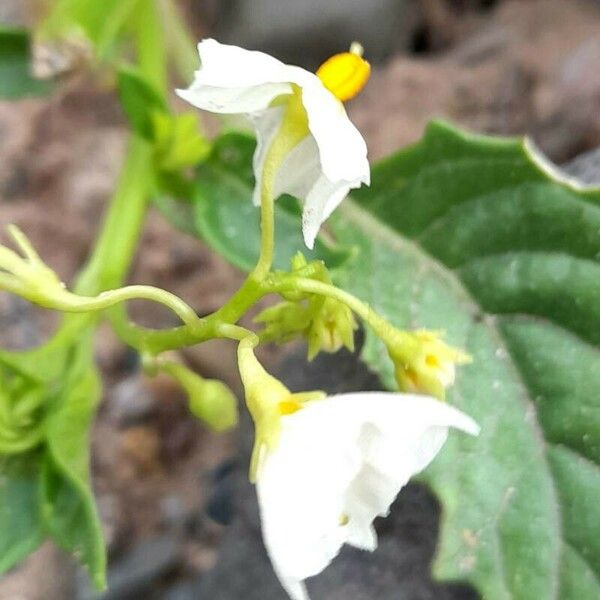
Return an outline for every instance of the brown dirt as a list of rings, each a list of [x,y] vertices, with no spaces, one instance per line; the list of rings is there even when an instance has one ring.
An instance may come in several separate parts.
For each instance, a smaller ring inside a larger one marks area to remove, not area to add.
[[[380,158],[400,147],[418,140],[428,120],[442,117],[476,131],[510,135],[529,134],[553,161],[563,162],[582,152],[600,145],[600,121],[597,114],[600,100],[600,11],[597,4],[583,0],[529,0],[525,2],[512,0],[502,3],[486,18],[478,18],[479,26],[466,37],[460,38],[447,52],[424,58],[397,57],[388,65],[376,69],[366,89],[350,106],[350,113],[358,127],[365,134],[372,159]]]

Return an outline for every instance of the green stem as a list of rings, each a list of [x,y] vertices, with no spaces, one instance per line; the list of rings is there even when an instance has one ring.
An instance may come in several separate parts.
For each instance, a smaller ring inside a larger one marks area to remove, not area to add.
[[[177,71],[180,78],[187,82],[192,78],[199,64],[199,57],[196,49],[196,45],[183,21],[183,17],[180,9],[174,0],[162,0],[160,7],[167,39],[167,46],[171,54],[174,66]]]
[[[125,162],[103,226],[94,248],[93,253],[77,280],[73,290],[80,295],[94,296],[103,290],[118,287],[125,277],[135,250],[144,220],[147,205],[148,193],[152,175],[151,156],[151,148],[140,136],[134,136],[130,142]]]
[[[136,299],[144,299],[159,303],[169,308],[186,324],[194,323],[200,319],[191,307],[177,296],[167,291],[152,286],[138,285],[133,285],[113,290],[109,290],[101,293],[95,297],[80,296],[64,291],[59,295],[45,299],[30,298],[32,301],[44,307],[71,313],[83,313],[103,310],[126,301]]]
[[[258,283],[253,278],[248,278],[242,286],[223,307],[211,315],[179,327],[162,330],[155,330],[135,325],[129,321],[125,312],[121,307],[116,307],[108,311],[109,317],[117,334],[124,342],[140,351],[154,355],[165,351],[193,345],[218,337],[237,339],[250,335],[250,331],[234,324],[259,299],[269,292],[268,288]]]
[[[261,233],[261,238],[260,253],[258,261],[253,271],[254,277],[259,280],[264,278],[270,271],[273,259],[274,247],[274,211],[273,182],[276,171],[273,167],[273,161],[269,159],[272,153],[270,151],[265,163],[265,167],[263,173],[261,189],[261,217],[260,221]],[[274,145],[270,148],[274,148],[275,144]]]
[[[139,68],[146,78],[160,91],[161,95],[166,96],[167,88],[166,58],[165,35],[161,12],[157,4],[158,0],[141,0],[135,15],[134,31],[136,38],[137,57]]]
[[[328,297],[335,298],[347,306],[372,328],[378,336],[384,338],[386,334],[390,329],[390,324],[378,314],[368,305],[351,294],[333,285],[312,279],[300,278],[286,275],[274,283],[272,291],[280,292],[288,292],[301,291]]]
[[[290,96],[287,101],[280,127],[267,151],[264,161],[261,182],[261,243],[259,259],[253,273],[256,278],[260,280],[265,278],[270,271],[273,259],[274,245],[274,191],[276,176],[285,159],[293,148],[309,134],[307,117],[302,103],[300,90],[296,90]]]
[[[259,342],[259,337],[252,331],[238,325],[226,324],[222,324],[215,327],[215,331],[218,337],[240,341],[249,340],[247,343],[251,343],[254,348]]]
[[[272,274],[261,282],[250,276],[227,304],[211,315],[194,323],[166,330],[154,330],[137,326],[129,322],[123,310],[119,308],[109,311],[110,317],[117,334],[128,344],[140,350],[155,354],[169,350],[194,345],[215,337],[224,337],[232,339],[243,339],[252,333],[234,324],[245,312],[261,298],[269,293],[296,292],[300,291],[335,298],[346,305],[374,329],[380,337],[385,338],[391,327],[389,323],[381,317],[367,304],[347,292],[332,285],[311,279],[301,278],[286,274],[282,276]]]
[[[215,312],[213,316],[215,320],[226,323],[236,323],[248,310],[252,306],[261,298],[270,291],[261,280],[257,279],[256,274],[253,273],[247,277],[242,285],[220,309]]]

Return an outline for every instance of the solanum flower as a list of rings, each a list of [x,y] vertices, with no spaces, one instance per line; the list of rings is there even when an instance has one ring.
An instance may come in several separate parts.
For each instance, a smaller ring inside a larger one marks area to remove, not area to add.
[[[254,170],[257,183],[254,194],[256,205],[266,193],[275,198],[286,192],[303,201],[303,235],[308,248],[312,248],[320,226],[352,189],[369,183],[370,175],[366,145],[361,135],[348,118],[342,102],[358,93],[368,78],[370,68],[357,51],[333,56],[314,74],[296,66],[287,65],[266,54],[220,43],[209,38],[198,45],[201,65],[190,88],[177,91],[180,96],[198,108],[217,113],[230,114],[244,114],[250,118],[256,130],[258,143],[254,157]]]
[[[281,417],[279,440],[275,449],[265,453],[257,472],[256,483],[261,515],[263,539],[275,570],[284,588],[294,600],[308,599],[303,580],[322,571],[338,553],[344,543],[369,551],[375,550],[378,541],[372,523],[377,516],[386,516],[399,491],[413,475],[424,469],[440,451],[451,426],[476,436],[478,427],[472,419],[448,405],[428,397],[400,394],[371,392],[339,395],[307,403],[302,409]]]
[[[277,576],[293,600],[308,600],[303,580],[321,572],[337,554],[344,543],[373,552],[378,544],[372,521],[379,516],[386,516],[395,497],[412,476],[425,468],[442,448],[451,427],[477,436],[480,428],[472,419],[456,409],[431,397],[397,393],[371,392],[345,394],[328,397],[321,393],[292,394],[283,384],[264,371],[248,345],[241,342],[238,357],[248,405],[256,426],[256,438],[250,477],[256,484],[261,516],[263,539]]]

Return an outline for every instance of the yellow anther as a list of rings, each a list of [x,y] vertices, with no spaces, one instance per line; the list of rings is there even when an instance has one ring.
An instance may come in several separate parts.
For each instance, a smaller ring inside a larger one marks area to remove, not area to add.
[[[285,401],[281,401],[278,405],[279,411],[281,415],[287,415],[292,414],[296,412],[302,408],[301,404],[293,400],[287,400]]]
[[[356,96],[363,88],[369,79],[370,73],[370,64],[362,58],[362,47],[354,41],[349,52],[342,53],[334,55],[322,64],[317,71],[317,75],[325,87],[341,101],[349,100]]]
[[[427,355],[425,358],[425,363],[430,367],[435,368],[439,368],[441,367],[440,363],[438,359],[435,355]]]

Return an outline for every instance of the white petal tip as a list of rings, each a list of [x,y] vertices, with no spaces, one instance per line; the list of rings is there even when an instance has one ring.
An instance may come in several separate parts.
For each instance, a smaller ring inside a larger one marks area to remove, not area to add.
[[[313,250],[314,248],[315,240],[316,236],[310,237],[304,236],[304,241],[306,246],[309,250]]]
[[[462,414],[462,418],[460,424],[457,424],[459,429],[460,429],[464,432],[469,434],[473,436],[479,436],[481,431],[481,427],[471,418],[464,414]]]
[[[303,214],[302,227],[303,238],[306,246],[311,250],[314,248],[315,242],[321,223],[317,223],[313,212],[305,206]]]
[[[305,584],[301,581],[294,579],[283,579],[282,582],[283,586],[288,594],[292,600],[310,600],[309,596],[307,592]]]

